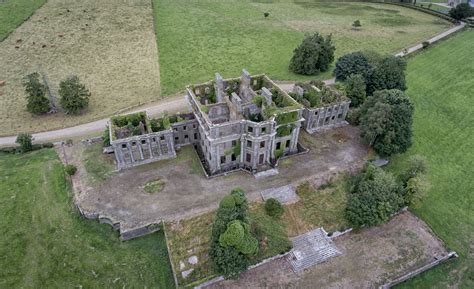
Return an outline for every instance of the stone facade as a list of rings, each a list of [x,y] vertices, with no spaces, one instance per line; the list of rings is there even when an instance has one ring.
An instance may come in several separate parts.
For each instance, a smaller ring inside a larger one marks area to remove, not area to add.
[[[248,170],[254,173],[271,168],[272,164],[279,156],[298,152],[297,143],[303,115],[303,107],[282,90],[265,75],[250,76],[248,72],[244,70],[240,78],[224,79],[217,73],[215,81],[187,87],[187,99],[199,125],[200,140],[198,150],[210,174],[214,174],[241,168]],[[295,116],[288,123],[278,124],[276,114],[291,114]],[[284,101],[287,106],[277,109],[273,98],[277,96]],[[285,135],[277,133],[278,128],[284,126],[292,126]],[[264,116],[265,110],[270,111],[274,109],[276,113]],[[257,104],[255,100],[258,95],[262,104]]]
[[[293,94],[298,101],[284,91],[265,75],[252,76],[244,69],[240,78],[223,79],[217,72],[213,81],[186,87],[186,96],[191,111],[187,114],[162,117],[158,119],[151,119],[144,112],[111,118],[109,125],[110,141],[116,157],[118,169],[126,168],[169,158],[177,157],[175,149],[185,145],[193,145],[201,159],[203,165],[209,175],[241,169],[256,173],[272,168],[278,158],[285,155],[290,155],[298,152],[298,140],[301,127],[311,132],[343,123],[351,103],[345,98],[336,101],[312,108],[299,103],[308,86],[303,87],[296,85]],[[312,86],[315,91],[319,91],[318,87]]]
[[[310,133],[314,133],[322,130],[348,124],[345,120],[350,106],[350,100],[343,96],[339,96],[329,103],[320,102],[322,103],[316,107],[312,107],[306,104],[303,113],[303,126],[306,131]],[[298,85],[294,85],[293,94],[299,97],[303,97],[305,89]],[[321,89],[313,85],[306,86],[306,90],[309,89],[315,90],[317,94],[321,93]]]

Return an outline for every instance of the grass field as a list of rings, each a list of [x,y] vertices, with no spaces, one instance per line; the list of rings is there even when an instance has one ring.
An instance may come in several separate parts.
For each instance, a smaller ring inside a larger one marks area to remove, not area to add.
[[[472,52],[474,45],[474,31],[470,30],[459,34],[417,55],[409,60],[407,77],[408,93],[415,103],[414,128],[414,144],[407,154],[397,157],[391,169],[398,171],[411,154],[422,154],[428,159],[431,189],[420,207],[414,209],[415,213],[431,226],[435,233],[444,241],[450,249],[456,251],[460,256],[458,260],[437,267],[401,287],[402,288],[474,288],[474,152],[473,148],[474,140],[474,80],[474,60]]]
[[[72,204],[69,186],[64,176],[63,167],[53,149],[44,149],[23,155],[0,155],[0,210],[2,214],[0,220],[0,230],[2,234],[0,241],[0,288],[131,288],[139,284],[143,287],[152,288],[173,288],[174,284],[163,234],[157,233],[131,241],[121,242],[110,226],[82,218]]]
[[[13,1],[4,1],[0,2],[0,42],[4,39],[18,26],[22,23],[33,13],[47,1],[45,0],[17,0]]]
[[[150,1],[144,0],[121,1],[119,5],[115,0],[86,0],[82,1],[66,0],[48,0],[32,17],[21,25],[0,43],[0,80],[5,80],[6,84],[0,88],[0,135],[11,135],[22,131],[33,132],[49,130],[71,126],[110,116],[121,109],[155,100],[160,97],[160,89],[158,55],[153,27],[152,7]],[[58,97],[59,82],[72,74],[76,74],[92,93],[89,108],[83,115],[69,116],[62,113],[47,116],[35,117],[26,111],[26,103],[24,90],[20,82],[24,76],[35,71],[43,73],[47,76],[53,96]],[[22,0],[8,0],[6,6],[10,2],[33,2]]]
[[[294,49],[301,41],[305,33],[318,32],[325,34],[332,33],[336,49],[336,55],[340,56],[348,52],[363,49],[371,49],[387,53],[395,52],[426,39],[430,36],[446,29],[450,24],[435,17],[407,8],[391,5],[363,3],[331,3],[280,1],[268,1],[230,0],[224,1],[202,0],[191,1],[181,0],[153,0],[160,60],[160,73],[163,96],[183,89],[185,85],[209,80],[217,70],[225,77],[238,76],[242,68],[246,68],[252,73],[266,73],[273,78],[282,80],[305,79],[288,71],[288,65]],[[353,30],[351,25],[356,20],[360,20],[362,24],[361,30]],[[330,71],[316,76],[323,80],[331,77]],[[264,18],[263,12],[270,12],[269,18]]]

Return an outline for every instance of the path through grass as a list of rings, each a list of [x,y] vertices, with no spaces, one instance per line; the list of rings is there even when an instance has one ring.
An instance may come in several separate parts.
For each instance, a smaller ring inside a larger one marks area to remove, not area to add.
[[[0,155],[0,230],[2,234],[0,241],[0,288],[129,288],[137,286],[151,288],[173,288],[174,284],[163,234],[157,233],[131,241],[121,242],[110,226],[82,218],[72,204],[69,187],[64,177],[63,168],[54,150],[48,149],[21,155]]]
[[[472,48],[474,47],[474,31],[470,30],[459,34],[429,49],[409,60],[407,77],[408,93],[415,103],[414,130],[414,144],[407,154],[395,158],[392,170],[399,170],[411,154],[422,154],[428,159],[431,188],[422,205],[413,211],[430,225],[438,236],[445,241],[448,247],[460,255],[459,259],[440,266],[402,286],[402,288],[474,288],[474,160],[474,77],[474,60]]]

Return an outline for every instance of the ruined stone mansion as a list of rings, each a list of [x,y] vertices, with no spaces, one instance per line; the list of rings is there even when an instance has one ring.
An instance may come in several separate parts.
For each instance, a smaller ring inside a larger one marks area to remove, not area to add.
[[[296,84],[292,93],[286,93],[265,75],[252,76],[244,69],[240,78],[224,79],[216,72],[215,80],[201,84],[186,87],[186,97],[191,112],[185,114],[167,115],[155,119],[151,118],[144,112],[112,117],[109,122],[109,136],[119,169],[175,157],[177,148],[186,145],[194,146],[208,175],[213,175],[234,170],[241,169],[255,173],[272,168],[278,158],[297,153],[301,148],[298,143],[301,126],[310,133],[346,123],[345,118],[349,108],[350,101],[337,91],[324,85]]]

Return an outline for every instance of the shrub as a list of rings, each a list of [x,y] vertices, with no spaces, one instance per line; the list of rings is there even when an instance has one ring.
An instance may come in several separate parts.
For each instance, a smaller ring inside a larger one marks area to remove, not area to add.
[[[283,215],[284,211],[284,209],[281,203],[277,200],[273,198],[269,198],[265,203],[265,210],[268,215],[275,218],[279,218]]]
[[[27,133],[19,133],[17,137],[15,142],[20,145],[20,151],[23,152],[27,152],[32,150],[33,149],[33,145],[32,143],[33,139],[32,135],[31,135]]]
[[[403,190],[393,175],[379,168],[369,164],[360,175],[356,177],[355,181],[350,193],[346,209],[346,217],[353,227],[373,226],[388,221],[391,215],[398,211],[404,205],[404,200],[402,196]]]
[[[351,106],[356,107],[360,106],[365,100],[366,98],[366,86],[365,81],[362,75],[358,74],[354,75],[351,75],[346,79],[345,84],[345,89],[347,97],[351,100]]]
[[[289,69],[294,73],[306,75],[312,75],[328,70],[329,66],[333,61],[335,48],[332,44],[331,35],[324,37],[316,33],[312,35],[307,35],[299,46],[294,51],[293,57],[290,61]]]
[[[346,119],[350,124],[354,126],[358,126],[360,123],[360,108],[351,108],[348,112],[346,118]]]
[[[389,156],[393,154],[405,152],[412,145],[412,132],[413,112],[414,108],[409,98],[401,90],[384,90],[380,91],[376,91],[373,96],[368,97],[364,104],[361,106],[360,115],[360,122],[361,134],[368,144],[372,146],[376,152],[384,156]]]
[[[453,8],[449,11],[449,15],[453,18],[457,20],[461,20],[469,17],[474,16],[474,8],[470,7],[471,6],[467,3],[462,3]]]
[[[264,17],[266,18],[271,14],[269,12],[264,12]]]
[[[23,80],[23,85],[25,89],[27,102],[27,109],[30,113],[35,114],[43,114],[48,112],[50,108],[50,103],[49,99],[45,96],[46,88],[39,80],[40,74],[35,72],[26,76]]]
[[[404,172],[402,173],[401,178],[402,182],[406,183],[409,179],[421,176],[426,174],[428,170],[428,167],[426,159],[423,156],[419,155],[414,155],[409,158],[408,164],[407,164]]]
[[[61,97],[60,101],[61,105],[66,111],[67,113],[76,114],[88,106],[89,102],[90,93],[88,89],[84,85],[80,83],[78,76],[72,76],[60,82],[59,94]]]
[[[419,176],[421,177],[415,177],[411,178],[406,182],[405,187],[405,192],[404,196],[405,204],[408,205],[418,205],[421,201],[424,196],[425,196],[429,186],[423,176]]]
[[[107,125],[103,133],[103,147],[107,147],[111,145],[110,143],[110,139],[109,128]]]
[[[422,46],[425,50],[425,48],[429,47],[430,43],[428,41],[424,41],[422,42]]]
[[[77,171],[77,167],[76,166],[71,164],[67,164],[65,167],[65,172],[70,176],[74,175]]]
[[[234,197],[230,195],[226,195],[221,201],[219,205],[219,208],[227,209],[231,209],[235,208],[236,205]]]
[[[356,28],[361,27],[361,23],[360,20],[355,20],[352,25],[352,26]]]

